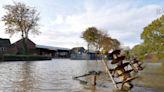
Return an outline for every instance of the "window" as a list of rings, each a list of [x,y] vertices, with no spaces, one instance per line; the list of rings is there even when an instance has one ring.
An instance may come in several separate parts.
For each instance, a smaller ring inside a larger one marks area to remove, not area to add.
[[[6,48],[4,47],[0,47],[0,51],[2,52],[6,51]]]

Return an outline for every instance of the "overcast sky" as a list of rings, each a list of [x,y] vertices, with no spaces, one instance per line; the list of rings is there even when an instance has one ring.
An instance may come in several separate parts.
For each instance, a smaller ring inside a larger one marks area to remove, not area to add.
[[[30,35],[30,39],[35,43],[39,45],[57,46],[70,48],[78,46],[82,46],[86,47],[86,42],[81,38],[80,38],[83,31],[88,27],[94,26],[98,28],[99,29],[107,31],[110,36],[117,39],[121,42],[122,45],[127,46],[133,47],[133,46],[142,42],[141,38],[140,40],[140,35],[143,30],[143,28],[154,20],[164,14],[164,0],[0,0],[0,17],[1,17],[5,14],[5,10],[3,8],[4,5],[9,4],[13,4],[13,1],[20,2],[22,2],[29,6],[34,7],[40,12],[40,22],[39,20],[41,35],[37,36]],[[5,28],[4,24],[1,20],[0,23],[0,38],[9,38],[9,35],[5,34]],[[20,39],[20,35],[17,34],[10,38],[10,39],[12,43]]]

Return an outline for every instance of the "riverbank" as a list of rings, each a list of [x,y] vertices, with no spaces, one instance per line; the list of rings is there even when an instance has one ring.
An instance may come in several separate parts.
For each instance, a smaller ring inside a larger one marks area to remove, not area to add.
[[[49,60],[53,59],[49,56],[33,55],[4,55],[0,57],[0,61],[31,61],[44,60]]]

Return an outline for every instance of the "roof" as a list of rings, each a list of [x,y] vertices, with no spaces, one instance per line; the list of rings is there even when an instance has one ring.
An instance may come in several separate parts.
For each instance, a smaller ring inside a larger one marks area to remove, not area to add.
[[[58,47],[50,46],[40,45],[36,45],[36,48],[42,48],[50,50],[71,50],[67,48]]]
[[[82,49],[86,50],[85,49],[84,47],[75,47],[71,49],[74,50],[78,49],[78,50]]]
[[[23,39],[26,39],[24,38],[21,39],[13,43],[13,44],[11,45],[16,44],[21,42],[22,44]],[[28,38],[27,37],[27,41],[32,42],[30,43],[36,44]]]
[[[84,53],[86,51],[84,47],[75,47],[71,49],[71,52],[76,53],[83,52]]]
[[[9,44],[11,44],[9,39],[4,39],[0,38],[0,47],[7,47],[11,45]]]

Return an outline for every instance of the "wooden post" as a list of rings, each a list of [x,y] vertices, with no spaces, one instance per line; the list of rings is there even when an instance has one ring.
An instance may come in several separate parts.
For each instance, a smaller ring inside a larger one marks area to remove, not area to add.
[[[95,73],[92,77],[92,82],[93,86],[96,86],[96,77]]]
[[[131,67],[135,72],[139,72],[138,71],[134,65],[133,65],[131,61],[129,61]]]
[[[109,70],[108,66],[105,61],[106,60],[102,60],[103,63],[107,72],[113,83],[115,88],[118,89],[119,89],[113,77],[112,76],[111,72]]]

